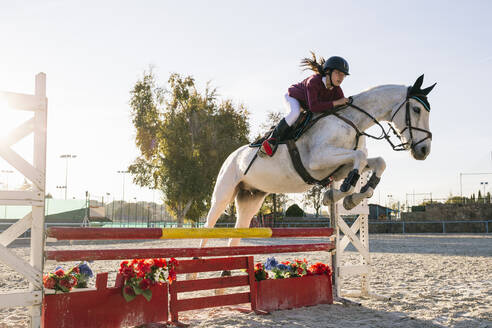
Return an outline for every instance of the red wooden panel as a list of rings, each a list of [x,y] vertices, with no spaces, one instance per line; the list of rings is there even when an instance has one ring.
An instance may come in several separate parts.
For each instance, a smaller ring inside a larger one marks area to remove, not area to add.
[[[46,259],[58,261],[93,260],[101,260],[134,259],[163,257],[167,258],[172,257],[178,258],[185,257],[231,256],[240,255],[286,253],[320,251],[327,251],[335,249],[335,244],[331,242],[329,243],[321,243],[293,245],[257,246],[218,247],[202,248],[169,248],[137,249],[116,249],[94,250],[50,250],[45,252]]]
[[[245,286],[249,285],[249,277],[245,275],[240,276],[224,277],[204,279],[194,280],[177,281],[173,282],[172,287],[176,293],[215,289],[234,287]]]
[[[329,236],[333,235],[333,228],[272,228],[272,238],[289,237],[316,237]]]
[[[247,268],[247,257],[232,257],[230,258],[202,259],[186,260],[181,260],[176,268],[176,274],[201,272],[218,271],[228,270],[243,269]]]
[[[152,286],[152,298],[149,303],[143,296],[139,296],[130,302],[126,302],[121,293],[121,288],[102,288],[98,290],[84,291],[56,294],[46,294],[43,299],[42,312],[42,327],[49,328],[92,327],[113,327],[132,326],[158,322],[166,322],[168,319],[168,291],[167,284]],[[99,279],[100,282],[104,279]]]
[[[175,281],[170,287],[170,312],[172,322],[177,323],[179,319],[179,311],[185,311],[213,307],[239,304],[252,302],[253,297],[251,293],[242,293],[178,300],[178,293],[189,291],[211,289],[249,285],[251,291],[251,271],[252,269],[254,280],[254,267],[253,256],[247,257],[191,260],[181,261],[177,268],[181,268],[179,272],[201,272],[205,267],[208,271],[213,268],[220,271],[226,268],[237,268],[237,266],[248,269],[248,276],[243,276],[225,277],[185,281]]]
[[[242,304],[243,303],[250,303],[250,295],[249,291],[244,293],[241,293],[224,295],[204,297],[194,298],[188,299],[178,300],[176,306],[176,311],[186,311],[206,308],[222,306]]]
[[[321,304],[332,304],[333,300],[331,280],[331,276],[325,275],[316,275],[312,276],[306,276],[297,278],[279,279],[269,279],[256,282],[256,304],[258,310],[266,311],[270,311],[282,309],[288,309]]]
[[[251,310],[255,311],[257,309],[256,298],[257,293],[256,286],[256,281],[254,271],[254,257],[249,255],[248,260],[248,280],[250,287],[250,292],[251,298],[250,296],[251,306]]]
[[[84,228],[76,227],[78,228],[62,227],[49,227],[46,232],[48,237],[52,237],[61,240],[120,240],[143,239],[160,239],[162,235],[162,228]]]
[[[162,228],[95,228],[51,227],[47,229],[47,236],[61,240],[114,240],[149,239],[160,239],[162,236]],[[332,228],[274,228],[272,231],[272,238],[285,237],[313,237],[330,236],[334,233]]]

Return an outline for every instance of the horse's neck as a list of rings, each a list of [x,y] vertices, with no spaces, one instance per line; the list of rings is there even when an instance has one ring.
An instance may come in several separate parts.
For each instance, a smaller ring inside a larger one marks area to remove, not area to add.
[[[404,101],[406,96],[407,88],[401,85],[383,85],[371,89],[354,96],[353,101],[354,104],[367,112],[379,121],[391,121],[392,111]],[[340,114],[350,120],[362,131],[366,130],[375,124],[372,118],[354,108],[348,107],[347,110],[340,111]]]

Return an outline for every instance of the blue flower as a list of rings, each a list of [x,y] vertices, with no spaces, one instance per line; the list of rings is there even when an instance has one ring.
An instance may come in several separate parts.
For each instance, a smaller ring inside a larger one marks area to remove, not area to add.
[[[87,262],[82,262],[79,266],[80,274],[89,277],[93,277],[93,273],[91,269],[88,265]]]
[[[289,269],[287,265],[283,264],[281,264],[281,263],[277,265],[277,268],[280,270],[287,270]]]
[[[265,269],[267,270],[271,270],[278,266],[278,261],[273,257],[271,257],[267,259],[265,263]]]

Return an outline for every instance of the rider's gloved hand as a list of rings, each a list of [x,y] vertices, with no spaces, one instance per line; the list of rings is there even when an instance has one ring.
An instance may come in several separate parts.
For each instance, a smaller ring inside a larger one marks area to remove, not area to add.
[[[334,99],[333,104],[336,108],[336,106],[341,106],[346,105],[349,101],[349,99],[347,98],[341,98],[337,100],[335,100]]]

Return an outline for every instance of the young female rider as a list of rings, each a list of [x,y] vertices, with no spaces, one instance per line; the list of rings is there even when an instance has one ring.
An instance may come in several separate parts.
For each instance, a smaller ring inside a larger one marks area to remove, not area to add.
[[[261,151],[269,156],[273,156],[276,150],[278,143],[288,135],[290,128],[295,122],[300,115],[301,107],[315,113],[319,112],[330,111],[337,106],[345,105],[348,101],[344,96],[343,92],[340,86],[346,76],[349,75],[349,66],[347,61],[341,57],[334,56],[325,61],[322,56],[318,62],[314,53],[312,53],[312,59],[304,58],[300,65],[317,73],[296,84],[292,85],[285,96],[285,103],[289,113],[277,125],[271,137],[262,143]]]

